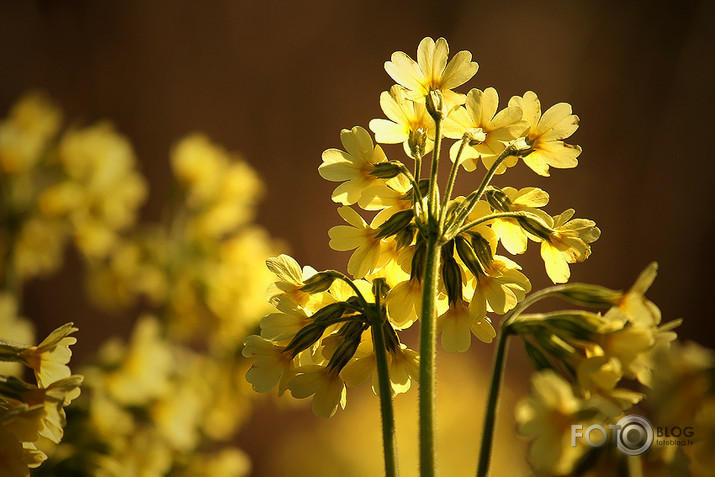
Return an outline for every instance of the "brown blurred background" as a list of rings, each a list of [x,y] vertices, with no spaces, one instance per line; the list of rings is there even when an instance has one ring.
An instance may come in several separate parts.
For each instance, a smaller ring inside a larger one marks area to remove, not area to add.
[[[168,188],[168,151],[174,140],[199,129],[231,150],[240,151],[262,176],[268,189],[257,221],[286,242],[297,259],[318,268],[345,268],[348,256],[328,249],[327,228],[341,222],[329,197],[335,184],[322,181],[317,173],[322,150],[339,145],[339,131],[382,116],[377,97],[393,83],[382,67],[393,51],[402,50],[413,56],[423,36],[446,37],[453,52],[470,49],[481,68],[468,87],[497,87],[504,106],[509,97],[533,89],[546,107],[567,100],[581,119],[581,127],[572,140],[584,148],[577,170],[554,170],[550,179],[539,178],[521,164],[495,184],[544,187],[551,195],[550,213],[573,207],[579,216],[595,219],[603,233],[589,262],[572,267],[573,278],[619,288],[628,287],[648,261],[658,260],[661,274],[648,295],[662,308],[664,319],[686,318],[679,335],[715,347],[712,304],[715,265],[713,175],[714,37],[715,2],[531,1],[492,2],[252,1],[125,1],[85,2],[0,0],[0,111],[4,112],[27,88],[43,87],[63,106],[66,116],[85,124],[108,117],[131,139],[152,190],[142,216],[147,220],[157,219]],[[82,283],[76,264],[61,275],[30,284],[25,295],[25,314],[38,322],[41,332],[72,319],[84,330],[77,351],[83,355],[97,348],[97,339],[116,329],[127,331],[129,324],[99,314],[82,301]],[[519,258],[536,289],[549,284],[536,249]],[[462,176],[457,186],[464,192],[472,189],[479,178]],[[262,445],[260,439],[246,438],[248,449]],[[490,348],[473,356],[489,356]]]

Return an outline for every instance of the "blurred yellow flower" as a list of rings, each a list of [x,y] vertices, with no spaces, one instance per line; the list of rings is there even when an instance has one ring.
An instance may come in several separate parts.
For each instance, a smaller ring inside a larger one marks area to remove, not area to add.
[[[50,141],[59,129],[61,120],[61,111],[43,92],[31,92],[22,97],[12,108],[9,113],[8,118],[0,122],[0,172],[14,175],[25,173],[34,166],[42,159]]]
[[[47,217],[66,217],[71,224],[77,245],[81,251],[91,257],[101,257],[107,254],[117,241],[117,234],[135,221],[137,210],[146,196],[146,185],[142,176],[134,170],[136,160],[131,146],[127,139],[115,132],[112,126],[106,123],[100,123],[94,126],[68,131],[58,145],[57,156],[66,176],[63,180],[51,186],[42,193],[39,200],[40,209]]]

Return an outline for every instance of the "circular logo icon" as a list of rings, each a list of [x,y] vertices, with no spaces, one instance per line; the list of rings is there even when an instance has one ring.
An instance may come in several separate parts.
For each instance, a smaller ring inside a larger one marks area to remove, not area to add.
[[[618,421],[619,431],[617,435],[617,447],[624,455],[636,456],[640,455],[647,451],[652,445],[654,438],[654,433],[653,428],[649,421],[643,417],[638,415],[628,415]]]

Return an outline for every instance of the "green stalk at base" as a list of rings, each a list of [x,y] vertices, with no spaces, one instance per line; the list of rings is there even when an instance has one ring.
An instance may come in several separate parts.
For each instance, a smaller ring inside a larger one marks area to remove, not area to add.
[[[503,380],[507,347],[507,343],[509,332],[503,325],[500,330],[493,367],[486,409],[483,426],[482,438],[477,471],[477,477],[486,477],[489,467],[494,434],[494,430],[501,384]]]
[[[420,332],[420,370],[419,395],[420,477],[433,477],[435,473],[435,374],[436,322],[437,314],[436,305],[438,278],[441,250],[437,235],[433,235],[428,238],[425,271],[423,278],[423,290]]]
[[[383,324],[382,320],[379,320],[379,324],[372,326],[372,335],[376,357],[378,377],[384,454],[385,473],[386,477],[397,477],[399,474],[397,458],[395,427],[392,398],[392,390],[389,377],[389,371]]]

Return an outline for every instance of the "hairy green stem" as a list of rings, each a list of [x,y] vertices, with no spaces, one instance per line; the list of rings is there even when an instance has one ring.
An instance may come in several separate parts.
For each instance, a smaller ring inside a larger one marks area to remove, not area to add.
[[[372,325],[372,335],[376,357],[379,389],[384,455],[385,473],[386,477],[397,477],[399,474],[397,458],[395,427],[392,399],[392,389],[389,377],[389,371],[384,332],[384,320],[378,303],[378,314],[380,315],[377,323]]]
[[[477,477],[486,477],[489,468],[499,396],[504,373],[508,338],[511,333],[510,326],[514,319],[530,306],[538,301],[579,285],[577,284],[569,284],[565,285],[558,285],[538,291],[526,298],[502,319],[490,383],[488,398],[485,413],[477,471]]]
[[[477,477],[486,477],[489,467],[492,447],[499,395],[505,368],[508,334],[509,336],[508,328],[502,326],[500,330],[493,367],[482,432],[482,437],[477,470]]]
[[[441,135],[442,125],[442,119],[436,117],[435,122],[435,141],[431,164],[431,170],[428,195],[429,199],[429,208],[430,218],[437,221],[439,214],[438,205],[439,207],[438,186],[437,182],[439,161],[441,150],[442,139]]]
[[[448,183],[444,194],[440,216],[440,228],[443,228],[445,223],[447,206],[451,197],[457,173],[459,168],[461,156],[466,145],[469,142],[466,136],[462,138],[457,155],[451,167]]]
[[[530,214],[526,212],[520,211],[516,211],[514,212],[501,212],[482,217],[478,219],[467,224],[465,224],[460,227],[453,233],[448,234],[451,237],[456,236],[480,224],[493,220],[501,219],[506,218],[514,218],[527,217],[531,215],[538,218],[535,214]]]
[[[425,266],[423,278],[423,292],[420,331],[420,366],[419,399],[420,471],[421,477],[433,477],[435,473],[435,383],[436,321],[437,315],[436,304],[439,268],[441,251],[440,236],[432,233],[428,238]]]

